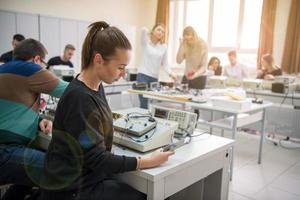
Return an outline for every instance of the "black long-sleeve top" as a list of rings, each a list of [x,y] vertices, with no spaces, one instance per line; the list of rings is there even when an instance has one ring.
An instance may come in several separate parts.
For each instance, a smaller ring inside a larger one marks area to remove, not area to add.
[[[107,102],[102,84],[100,86],[98,92],[92,90],[76,78],[69,85],[60,99],[56,112],[53,127],[54,129],[51,143],[50,143],[45,162],[45,170],[46,178],[43,184],[46,189],[63,190],[71,190],[90,186],[95,183],[100,182],[113,174],[120,173],[127,171],[135,170],[137,165],[136,157],[130,157],[115,155],[110,152],[112,146],[113,136],[113,124],[111,111]]]

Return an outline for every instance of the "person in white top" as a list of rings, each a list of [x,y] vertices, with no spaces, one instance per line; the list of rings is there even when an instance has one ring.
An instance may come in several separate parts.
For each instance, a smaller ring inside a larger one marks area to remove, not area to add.
[[[141,43],[142,55],[141,64],[138,70],[137,79],[137,83],[145,83],[149,84],[152,82],[157,82],[158,80],[159,72],[161,67],[164,67],[164,69],[174,80],[177,77],[173,74],[168,66],[167,59],[167,44],[163,43],[165,31],[164,25],[159,23],[152,28],[151,32],[145,27],[142,28],[141,35]],[[148,100],[139,95],[140,103],[140,107],[147,109],[148,107]]]
[[[224,76],[228,76],[227,77],[236,79],[241,80],[248,77],[247,67],[246,66],[242,64],[237,61],[237,54],[235,50],[233,50],[228,52],[228,58],[230,63],[224,67]]]

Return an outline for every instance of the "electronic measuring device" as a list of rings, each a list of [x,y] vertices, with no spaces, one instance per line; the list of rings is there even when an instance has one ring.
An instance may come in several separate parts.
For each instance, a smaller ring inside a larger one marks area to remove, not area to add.
[[[169,108],[152,105],[151,110],[152,113],[154,117],[165,119],[172,121],[178,122],[178,128],[175,132],[175,136],[180,136],[192,135],[196,126],[197,118],[197,114],[195,113],[179,110],[177,110]]]
[[[55,73],[58,77],[69,76],[74,76],[75,72],[76,71],[72,68],[68,66],[64,65],[54,65],[53,68],[54,75]]]
[[[208,85],[218,88],[218,87],[221,88],[225,88],[226,86],[226,82],[228,78],[229,77],[223,76],[209,76],[208,79]]]
[[[115,116],[119,116],[119,118],[115,119],[113,123],[114,129],[114,137],[113,139],[114,143],[142,152],[145,152],[168,145],[168,144],[172,143],[172,138],[176,129],[178,128],[178,123],[173,121],[152,117],[152,114],[148,110],[139,108],[131,108],[127,109],[119,110],[113,112]]]
[[[243,88],[246,89],[253,89],[251,90],[261,89],[262,87],[262,83],[263,81],[259,79],[243,79],[242,84],[243,84]]]

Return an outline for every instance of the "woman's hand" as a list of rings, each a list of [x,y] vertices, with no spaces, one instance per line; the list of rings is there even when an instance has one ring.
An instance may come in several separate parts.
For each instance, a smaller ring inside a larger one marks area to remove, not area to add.
[[[205,67],[200,67],[200,69],[196,71],[192,71],[194,72],[190,75],[192,76],[187,76],[187,79],[191,80],[196,78],[200,76],[205,74],[206,72],[206,71]]]
[[[52,132],[52,121],[45,119],[44,119],[40,121],[39,126],[42,132],[46,134],[51,134]]]
[[[179,79],[179,77],[174,73],[172,71],[169,75],[174,81],[178,81]]]
[[[195,76],[195,71],[193,70],[191,70],[186,73],[186,78],[189,80],[193,79],[194,74]]]
[[[264,76],[264,79],[267,80],[274,80],[275,78],[273,75],[269,74],[268,74]]]
[[[140,158],[139,162],[139,168],[141,169],[154,167],[158,166],[163,163],[167,161],[171,155],[174,155],[175,153],[174,151],[170,151],[162,152],[162,149],[160,149],[154,152],[148,157],[144,157]]]

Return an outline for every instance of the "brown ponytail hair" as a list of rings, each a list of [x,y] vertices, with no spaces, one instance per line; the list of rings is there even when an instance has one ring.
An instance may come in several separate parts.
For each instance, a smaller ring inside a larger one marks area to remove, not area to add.
[[[82,70],[86,69],[91,63],[96,53],[100,53],[103,59],[106,60],[111,56],[115,54],[116,48],[131,50],[131,45],[128,39],[122,31],[117,28],[113,26],[112,27],[104,21],[98,21],[100,22],[95,22],[88,26],[90,29],[84,41],[82,49],[81,61],[82,65]]]

